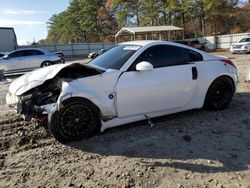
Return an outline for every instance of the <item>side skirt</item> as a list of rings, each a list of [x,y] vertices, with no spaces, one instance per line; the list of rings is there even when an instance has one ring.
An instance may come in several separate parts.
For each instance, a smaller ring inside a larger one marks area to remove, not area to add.
[[[200,97],[195,99],[194,99],[191,101],[193,102],[188,104],[183,107],[174,109],[156,112],[145,114],[143,114],[131,116],[124,118],[120,118],[118,117],[114,119],[107,121],[106,122],[102,121],[101,132],[104,132],[105,130],[110,128],[119,126],[134,122],[148,119],[149,118],[153,118],[162,116],[176,113],[194,109],[199,109],[203,107],[203,103],[204,99]]]

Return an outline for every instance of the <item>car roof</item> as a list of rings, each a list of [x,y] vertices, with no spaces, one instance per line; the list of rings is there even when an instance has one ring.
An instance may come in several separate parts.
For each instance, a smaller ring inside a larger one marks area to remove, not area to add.
[[[149,44],[160,42],[159,40],[139,40],[135,41],[131,41],[122,43],[119,44],[130,45],[134,45],[145,46]]]
[[[23,48],[15,50],[16,51],[29,50],[36,50],[43,51],[47,51],[49,50],[38,48]]]
[[[143,46],[159,45],[163,44],[164,45],[168,45],[180,47],[184,48],[191,49],[194,51],[197,51],[197,49],[193,49],[191,48],[187,45],[179,43],[167,41],[153,40],[143,40],[141,41],[133,41],[121,43],[119,44],[126,45],[137,45],[141,46],[145,47]],[[201,53],[200,51],[199,53]]]
[[[48,50],[40,48],[19,48],[21,49],[14,50],[8,53],[9,54],[15,52],[22,51],[26,50],[24,51],[29,50],[37,50],[42,52],[46,54],[54,53],[52,52],[51,52]]]
[[[142,40],[140,41],[133,41],[121,43],[119,44],[126,45],[139,45],[145,47],[143,46],[159,45],[163,44],[164,45],[168,45],[180,47],[191,50],[197,52],[203,56],[204,60],[212,59],[217,58],[219,58],[211,54],[209,54],[205,52],[198,49],[193,48],[187,45],[182,44],[173,42],[166,41],[154,40]]]
[[[121,43],[119,44],[126,45],[135,45],[144,46],[151,45],[156,44],[154,45],[161,44],[167,44],[177,46],[183,47],[187,47],[187,46],[182,44],[168,41],[154,40],[139,40],[137,41],[132,41]]]

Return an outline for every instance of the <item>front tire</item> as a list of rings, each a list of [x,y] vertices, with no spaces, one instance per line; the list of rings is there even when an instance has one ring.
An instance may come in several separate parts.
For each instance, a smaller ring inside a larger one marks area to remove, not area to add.
[[[86,100],[78,98],[72,98],[63,102],[64,107],[60,111],[53,114],[49,124],[49,128],[52,134],[58,142],[66,143],[71,141],[75,141],[88,138],[96,134],[100,129],[101,122],[100,113],[98,109],[90,102]]]
[[[210,110],[222,110],[226,108],[230,103],[235,92],[235,87],[233,81],[228,77],[219,77],[221,78],[217,78],[210,86],[207,93],[205,100],[204,107]]]

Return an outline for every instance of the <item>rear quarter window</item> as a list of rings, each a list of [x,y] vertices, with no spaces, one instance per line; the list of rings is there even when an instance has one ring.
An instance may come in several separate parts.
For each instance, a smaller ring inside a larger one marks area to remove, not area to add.
[[[189,53],[189,62],[192,62],[203,61],[203,56],[197,52],[190,50]]]

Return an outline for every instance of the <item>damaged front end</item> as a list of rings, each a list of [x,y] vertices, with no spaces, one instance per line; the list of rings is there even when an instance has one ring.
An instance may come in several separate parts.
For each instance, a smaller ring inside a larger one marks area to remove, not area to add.
[[[47,115],[49,111],[55,104],[60,94],[61,90],[62,79],[58,78],[54,78],[54,79],[46,81],[45,83],[26,92],[20,96],[16,96],[11,94],[12,93],[8,93],[6,97],[6,101],[10,106],[14,106],[18,114],[22,116],[24,120],[29,121],[33,118],[38,119]],[[13,98],[17,98],[14,101]]]
[[[105,70],[100,70],[95,68],[77,63],[72,64],[64,65],[57,65],[35,71],[33,73],[25,75],[19,78],[13,82],[10,86],[9,91],[6,96],[6,101],[7,105],[15,108],[18,114],[22,116],[24,120],[29,121],[33,119],[37,120],[42,123],[47,123],[47,117],[49,112],[52,108],[56,106],[57,100],[62,90],[62,82],[69,82],[76,79],[102,74]]]

